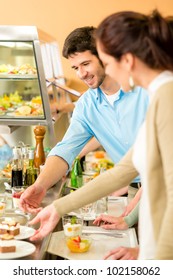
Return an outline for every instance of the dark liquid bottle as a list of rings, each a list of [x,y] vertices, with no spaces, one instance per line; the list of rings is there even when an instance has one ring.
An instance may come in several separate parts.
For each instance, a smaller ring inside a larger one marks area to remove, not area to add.
[[[19,170],[12,170],[12,187],[18,186],[22,186],[23,184],[23,174],[22,169],[17,169]]]
[[[12,179],[11,186],[14,187],[19,186],[23,186],[23,167],[22,156],[20,148],[16,147],[13,150],[13,156],[12,173],[12,177],[11,175]]]

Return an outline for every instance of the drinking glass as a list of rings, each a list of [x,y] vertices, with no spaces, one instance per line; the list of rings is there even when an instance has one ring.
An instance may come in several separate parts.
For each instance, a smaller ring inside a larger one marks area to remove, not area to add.
[[[82,235],[83,219],[82,217],[79,217],[71,215],[64,215],[62,218],[62,223],[64,231],[64,234],[66,238],[78,236],[80,236]]]
[[[93,203],[88,204],[84,206],[79,209],[80,213],[84,220],[90,220],[95,219],[96,215],[97,207],[97,202],[93,202]]]
[[[14,208],[19,210],[19,202],[21,194],[25,191],[24,190],[23,186],[16,186],[12,188],[12,194],[13,206]]]
[[[105,197],[101,198],[101,199],[97,201],[97,216],[99,216],[101,214],[107,214],[108,212],[108,197]]]

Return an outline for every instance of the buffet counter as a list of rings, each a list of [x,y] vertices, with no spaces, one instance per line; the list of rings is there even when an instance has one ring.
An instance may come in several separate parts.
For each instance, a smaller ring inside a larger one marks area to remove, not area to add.
[[[39,260],[44,259],[44,257],[49,241],[50,236],[49,236],[44,239],[40,241],[32,242],[29,241],[29,238],[27,238],[27,233],[32,233],[32,227],[28,227],[28,222],[34,217],[29,214],[26,214],[22,213],[19,209],[15,209],[11,206],[13,206],[12,201],[12,195],[8,193],[7,194],[7,209],[6,209],[4,214],[0,216],[0,220],[4,219],[5,217],[8,218],[13,218],[18,221],[20,222],[22,229],[18,239],[17,240],[18,244],[19,244],[17,249],[15,253],[1,253],[0,256],[0,260],[3,259],[13,259],[34,260]],[[44,207],[49,204],[56,199],[61,195],[61,189],[63,185],[61,181],[48,190],[46,195],[41,205],[42,206]],[[58,224],[54,231],[56,231],[60,229]],[[33,227],[36,229],[38,228],[38,224],[37,227]],[[33,250],[34,252],[30,254]]]
[[[0,253],[0,259],[12,259],[35,260],[52,260],[56,259],[83,260],[98,260],[102,259],[107,252],[116,247],[122,246],[131,247],[135,247],[138,243],[135,229],[131,228],[126,230],[118,230],[106,231],[99,227],[93,226],[93,220],[100,214],[106,212],[99,206],[100,200],[97,203],[97,211],[94,216],[89,218],[84,217],[84,222],[83,233],[90,237],[92,240],[91,246],[88,252],[83,253],[71,253],[67,247],[65,237],[62,228],[62,221],[59,222],[53,232],[52,232],[45,238],[41,241],[34,242],[30,242],[29,238],[20,238],[21,246],[18,251],[22,252],[18,254],[15,253],[11,255]],[[58,183],[47,191],[47,193],[41,205],[43,207],[48,205],[61,196],[66,195],[71,191],[71,187],[69,177]],[[106,213],[110,215],[119,216],[123,213],[128,203],[127,197],[118,197],[108,196],[107,199]],[[25,236],[27,231],[33,230],[32,227],[28,227],[28,221],[34,217],[29,214],[25,214],[20,212],[10,206],[10,198],[12,202],[12,195],[8,194],[8,206],[4,214],[0,216],[0,220],[5,214],[9,217],[15,215],[23,216],[27,220],[20,224],[25,226],[23,236]],[[92,163],[91,167],[98,167],[98,161],[93,165],[94,159],[91,153],[92,157],[87,156],[87,161]],[[69,214],[77,216],[81,214],[79,208]],[[106,161],[102,161],[102,163],[107,164],[110,162],[106,159]],[[89,176],[91,169],[88,175],[85,171],[85,176]],[[40,226],[38,225],[33,229],[37,229]],[[27,246],[31,247],[30,250]]]
[[[80,260],[101,260],[108,251],[120,246],[131,247],[135,247],[138,245],[136,233],[134,227],[126,230],[105,230],[99,227],[92,226],[91,220],[89,226],[84,226],[82,232],[86,236],[91,237],[92,243],[90,248],[88,252],[82,253],[71,253],[66,244],[64,233],[61,229],[61,231],[54,232],[50,234],[49,239],[46,244],[47,248],[43,258],[48,259],[57,259]],[[127,201],[125,197],[117,197],[113,199],[110,197],[108,200],[108,214],[118,216],[123,212],[127,204]]]

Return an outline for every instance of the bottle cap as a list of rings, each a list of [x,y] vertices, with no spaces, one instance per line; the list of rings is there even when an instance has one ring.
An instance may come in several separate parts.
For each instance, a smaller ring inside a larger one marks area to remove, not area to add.
[[[15,146],[13,149],[13,158],[15,159],[19,159],[19,152],[18,147]]]

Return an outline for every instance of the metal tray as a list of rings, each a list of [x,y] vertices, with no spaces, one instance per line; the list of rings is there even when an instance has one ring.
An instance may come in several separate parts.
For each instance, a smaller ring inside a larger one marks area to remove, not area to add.
[[[15,220],[15,221],[20,223],[20,225],[27,225],[27,224],[29,220],[28,216],[24,214],[20,214],[12,212],[8,212],[10,213],[6,213],[2,216],[0,216],[0,221],[1,223],[4,219],[9,218],[11,218]]]

